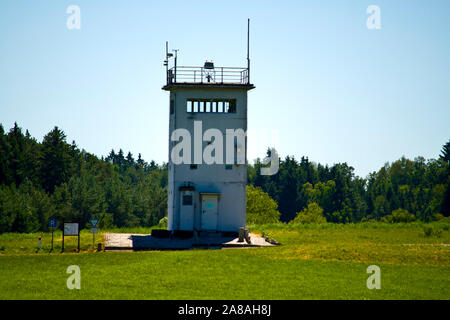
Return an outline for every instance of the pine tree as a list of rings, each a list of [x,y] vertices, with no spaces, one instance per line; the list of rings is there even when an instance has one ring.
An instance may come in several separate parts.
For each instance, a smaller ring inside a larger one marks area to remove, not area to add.
[[[109,154],[105,159],[105,161],[106,161],[112,164],[115,164],[116,160],[116,155],[114,149],[112,149]]]
[[[294,157],[287,156],[280,166],[279,175],[280,173],[280,184],[279,191],[280,189],[279,204],[279,210],[281,213],[280,221],[287,222],[293,219],[298,211],[298,203],[297,198],[298,190],[298,186],[301,181],[299,178],[298,164]]]
[[[124,153],[122,149],[120,149],[118,155],[117,153],[116,160],[117,164],[119,167],[120,172],[124,172],[125,170],[125,160]]]
[[[70,156],[71,152],[71,148],[66,142],[66,136],[64,132],[57,127],[56,127],[45,136],[42,145],[41,170],[41,177],[42,185],[47,192],[53,193],[54,189],[62,183],[68,181],[72,172],[72,160]]]
[[[443,149],[442,147],[440,158],[448,163],[450,163],[450,140],[445,144],[444,143]]]
[[[138,167],[142,169],[143,168],[145,163],[141,156],[141,152],[140,154],[139,152],[137,162]]]
[[[40,168],[39,165],[39,161],[41,154],[41,146],[36,140],[36,139],[31,136],[28,130],[26,130],[23,151],[24,155],[23,160],[21,167],[22,172],[22,179],[26,179],[30,180],[33,184],[38,185],[40,184],[39,175]]]
[[[6,135],[3,127],[0,123],[0,185],[4,184],[9,185],[12,181],[9,169],[9,163],[10,145]]]
[[[133,156],[130,151],[129,151],[126,158],[127,167],[131,167],[134,166],[135,161],[133,157]]]
[[[8,136],[9,143],[11,147],[9,155],[9,170],[11,174],[12,179],[16,186],[19,186],[23,180],[23,176],[24,154],[25,136],[23,135],[22,130],[18,125],[16,121],[13,128],[9,131]]]
[[[442,204],[441,212],[444,216],[449,217],[450,215],[450,140],[442,147],[440,158],[448,164],[447,171],[447,177],[446,190],[444,196],[444,198]]]

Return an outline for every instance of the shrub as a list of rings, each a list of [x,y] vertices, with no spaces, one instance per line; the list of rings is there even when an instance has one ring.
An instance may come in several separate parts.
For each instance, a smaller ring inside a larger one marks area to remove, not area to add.
[[[247,224],[258,224],[279,223],[280,212],[278,210],[278,204],[265,192],[260,188],[249,185],[246,189],[247,198],[246,207],[246,213],[247,211],[246,220]]]
[[[168,219],[167,217],[162,217],[164,218],[160,219],[157,227],[161,229],[167,229]]]
[[[113,228],[114,226],[114,219],[113,214],[109,213],[104,213],[104,212],[99,214],[99,219],[98,228],[104,229]]]
[[[303,224],[307,224],[312,223],[319,224],[326,223],[326,219],[323,215],[323,210],[317,203],[313,202],[313,203],[308,204],[308,206],[301,211],[297,213],[296,217],[289,223],[297,224],[299,223]]]
[[[416,218],[414,215],[403,209],[399,209],[392,211],[392,213],[391,214],[384,217],[382,219],[383,222],[394,223],[408,223],[416,220]]]
[[[442,233],[442,230],[437,229],[433,229],[432,227],[427,226],[423,228],[424,236],[427,237],[428,237],[432,236],[441,237]]]
[[[433,231],[434,230],[430,227],[424,227],[423,230],[425,236],[428,237],[432,235]]]

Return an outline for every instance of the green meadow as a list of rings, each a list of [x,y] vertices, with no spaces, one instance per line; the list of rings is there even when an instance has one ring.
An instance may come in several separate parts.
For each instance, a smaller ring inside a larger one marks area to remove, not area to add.
[[[257,299],[450,299],[450,224],[445,221],[429,223],[390,224],[382,223],[300,225],[277,224],[261,226],[250,226],[251,232],[267,234],[281,243],[278,247],[211,250],[200,249],[180,251],[114,252],[95,252],[92,248],[92,235],[85,229],[81,234],[81,253],[76,253],[77,237],[68,237],[65,244],[67,252],[61,253],[61,233],[55,233],[55,249],[50,253],[51,234],[43,234],[42,250],[37,250],[37,234],[18,234],[6,233],[0,235],[0,299]],[[81,289],[69,290],[65,284],[69,275],[66,271],[69,265],[79,265],[81,272]],[[365,271],[369,265],[378,265],[381,270],[381,289],[369,290],[365,283],[370,274]],[[149,233],[149,228],[107,230],[119,232]],[[96,243],[103,241],[100,233],[96,239]]]

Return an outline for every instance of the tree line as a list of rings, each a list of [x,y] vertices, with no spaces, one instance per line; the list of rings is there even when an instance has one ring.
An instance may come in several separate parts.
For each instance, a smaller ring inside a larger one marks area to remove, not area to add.
[[[369,221],[420,220],[426,222],[450,215],[450,140],[443,147],[441,154],[437,159],[426,160],[422,157],[418,157],[413,160],[409,160],[404,157],[391,163],[386,163],[379,171],[370,173],[365,179],[355,175],[354,168],[345,163],[338,163],[330,167],[311,162],[307,157],[302,157],[299,161],[290,156],[280,159],[280,165],[278,174],[271,176],[265,176],[258,174],[262,166],[261,161],[257,160],[255,166],[249,166],[248,177],[248,183],[259,188],[277,202],[281,222],[299,221],[294,219],[300,214],[310,216],[299,220],[314,220],[319,221],[322,216],[327,222],[342,223]]]
[[[91,218],[100,218],[99,228],[118,227],[154,226],[167,215],[167,164],[159,165],[153,161],[147,162],[139,155],[136,159],[129,151],[126,155],[122,149],[117,152],[113,150],[105,157],[100,158],[79,148],[75,142],[67,143],[65,133],[56,126],[39,142],[16,124],[7,133],[0,123],[0,232],[21,232],[48,231],[48,219],[79,219],[84,227]],[[450,141],[445,144],[439,157],[429,160],[419,157],[413,160],[402,158],[363,178],[356,176],[353,168],[346,163],[341,163],[330,166],[313,163],[303,156],[299,161],[290,155],[280,160],[279,172],[272,176],[263,176],[259,174],[262,165],[260,161],[248,167],[247,210],[249,223],[304,221],[323,221],[342,223],[376,220],[417,219],[428,221],[450,214]]]
[[[106,158],[101,158],[79,149],[75,142],[67,143],[65,133],[57,127],[45,135],[42,142],[37,142],[26,130],[25,134],[16,123],[7,134],[0,124],[0,232],[32,232],[40,230],[47,231],[49,218],[64,219],[78,219],[84,228],[90,218],[100,218],[100,227],[155,226],[167,213],[167,166],[144,161],[139,153],[137,160],[129,151],[126,157],[121,149],[116,153],[113,149]]]

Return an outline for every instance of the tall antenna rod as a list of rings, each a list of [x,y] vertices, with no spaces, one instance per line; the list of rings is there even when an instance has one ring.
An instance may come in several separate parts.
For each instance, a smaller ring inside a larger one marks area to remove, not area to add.
[[[250,83],[250,61],[249,50],[250,32],[250,20],[248,17],[248,26],[247,43],[247,56],[248,66],[247,70],[248,74],[248,78],[247,80],[249,85]]]
[[[168,57],[169,59],[168,54],[168,41],[166,41],[166,56],[165,60],[166,72],[166,77],[167,85],[169,81],[168,70]]]
[[[175,52],[174,65],[174,79],[176,83],[177,71],[177,52],[180,50],[178,49],[174,49],[171,51]]]

